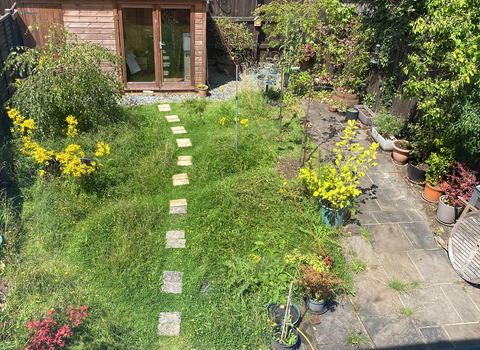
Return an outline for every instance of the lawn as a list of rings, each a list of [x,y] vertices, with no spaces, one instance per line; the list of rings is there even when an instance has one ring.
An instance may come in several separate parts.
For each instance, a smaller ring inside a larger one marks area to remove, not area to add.
[[[93,149],[100,139],[112,148],[99,171],[81,179],[41,177],[27,159],[19,159],[21,201],[13,208],[3,201],[2,215],[17,220],[5,227],[7,244],[2,257],[6,264],[0,275],[10,286],[5,309],[0,315],[2,349],[18,349],[26,346],[28,338],[27,320],[42,320],[52,307],[61,315],[71,306],[88,305],[88,316],[80,327],[74,329],[66,347],[73,349],[267,349],[269,345],[265,307],[270,302],[285,300],[290,282],[294,279],[297,264],[284,262],[286,253],[319,254],[318,248],[276,167],[275,162],[246,96],[240,95],[240,119],[248,119],[248,126],[239,123],[238,150],[235,150],[234,102],[215,103],[193,100],[171,105],[172,112],[160,113],[155,105],[127,108],[121,121],[93,132],[80,134],[77,142],[87,149]],[[278,108],[263,105],[263,95],[252,95],[256,112],[274,153],[280,161],[300,158],[302,127],[300,121],[286,109],[282,134],[278,129]],[[296,179],[289,179],[302,208],[321,240],[327,253],[333,257],[334,267],[349,289],[349,278],[341,248],[333,240],[339,232],[321,226],[315,201],[302,196],[301,187]],[[157,336],[159,312],[180,311],[182,315],[180,337]],[[164,115],[177,114],[186,130],[193,148],[179,148]],[[167,270],[184,272],[182,294],[166,294],[161,291],[163,272]],[[165,233],[170,230],[186,230],[186,249],[166,249]],[[187,215],[169,215],[169,200],[187,198]],[[190,185],[173,187],[172,175],[188,173]],[[177,167],[178,155],[193,155],[192,167]],[[65,140],[46,140],[51,147],[65,146]],[[295,303],[301,303],[300,293],[295,291]],[[29,181],[28,174],[34,176],[35,181]]]

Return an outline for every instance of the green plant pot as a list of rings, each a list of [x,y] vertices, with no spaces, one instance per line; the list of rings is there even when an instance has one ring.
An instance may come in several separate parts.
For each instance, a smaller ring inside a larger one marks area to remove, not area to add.
[[[287,324],[287,328],[292,330],[296,337],[295,343],[291,345],[285,345],[279,344],[272,336],[271,339],[271,349],[274,350],[279,350],[292,349],[292,350],[296,349],[296,345],[298,341],[298,334],[296,330],[292,326],[288,325]],[[282,325],[278,324],[280,325],[277,325],[273,328],[274,332],[281,333],[281,329]]]
[[[324,204],[321,199],[319,200],[320,206],[320,214],[322,222],[329,227],[338,228],[342,226],[345,220],[347,220],[349,216],[349,209],[350,205],[340,209],[332,208],[329,207]]]

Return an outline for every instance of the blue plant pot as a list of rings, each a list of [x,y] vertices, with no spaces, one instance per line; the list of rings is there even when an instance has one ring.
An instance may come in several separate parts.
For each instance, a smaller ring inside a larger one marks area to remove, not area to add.
[[[320,198],[319,202],[320,204],[320,214],[322,222],[328,226],[334,228],[338,228],[342,226],[344,221],[349,218],[349,209],[350,205],[340,209],[330,208],[325,205]]]

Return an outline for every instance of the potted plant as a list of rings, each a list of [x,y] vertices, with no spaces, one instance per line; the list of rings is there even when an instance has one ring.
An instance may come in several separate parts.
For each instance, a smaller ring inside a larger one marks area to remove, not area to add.
[[[352,107],[348,108],[347,107],[346,114],[346,119],[347,121],[352,120],[357,120],[359,113],[359,112],[356,108]]]
[[[373,120],[376,116],[377,115],[373,112],[371,110],[368,106],[367,106],[363,104],[359,105],[354,105],[355,108],[359,111],[358,118],[364,125],[371,125],[373,124]]]
[[[410,152],[413,148],[412,144],[408,141],[406,140],[396,140],[394,141],[393,142],[393,150],[392,154],[393,158],[393,164],[401,166],[407,164],[409,158],[409,154]]]
[[[206,97],[207,95],[208,90],[208,86],[202,83],[201,83],[197,85],[197,88],[199,92],[199,96],[202,98]]]
[[[337,111],[337,106],[333,100],[331,99],[330,99],[328,104],[328,108],[329,112],[332,112],[333,113]]]
[[[314,197],[319,197],[320,211],[320,215],[322,220],[327,226],[337,228],[341,226],[348,216],[350,206],[353,204],[354,198],[362,193],[358,188],[358,180],[365,175],[365,170],[369,167],[378,165],[372,160],[376,159],[378,144],[373,142],[369,150],[366,150],[357,143],[352,142],[358,128],[354,126],[355,121],[352,120],[347,122],[349,126],[344,130],[344,135],[341,137],[342,141],[336,143],[334,150],[335,158],[333,164],[323,164],[317,171],[308,166],[300,170],[300,176],[309,191],[312,192]]]
[[[285,325],[281,324],[277,324],[273,323],[271,330],[271,346],[272,350],[276,350],[295,349],[298,341],[298,333],[293,326],[289,324]]]
[[[300,286],[303,291],[303,294],[307,302],[308,309],[314,313],[321,313],[325,307],[326,302],[333,297],[335,293],[333,288],[336,282],[328,276],[328,271],[319,271],[311,266],[301,265],[298,268],[301,277],[295,282]]]
[[[337,114],[340,116],[345,116],[346,114],[346,107],[344,102],[342,101],[344,100],[340,100],[338,103],[337,108]]]
[[[381,149],[385,151],[393,151],[393,143],[396,139],[396,136],[400,134],[404,124],[403,118],[398,118],[392,115],[384,110],[377,115],[372,115],[373,119],[372,130],[372,136],[377,143],[379,143]]]
[[[425,162],[429,165],[429,167],[426,172],[426,182],[424,190],[422,196],[426,201],[434,203],[438,202],[439,198],[445,191],[446,183],[444,182],[450,166],[450,157],[446,155],[439,155],[433,151]]]
[[[407,176],[407,180],[415,184],[424,185],[426,181],[426,170],[428,169],[428,165],[422,160],[423,158],[419,150],[415,146],[415,142],[413,145],[414,148],[411,151],[409,155],[409,160]]]
[[[316,52],[312,45],[307,44],[303,44],[301,48],[300,53],[300,59],[299,64],[301,69],[307,69],[309,66],[312,58],[315,56]]]
[[[446,175],[446,180],[445,195],[440,196],[437,209],[436,220],[443,224],[449,226],[453,225],[456,220],[460,215],[464,205],[459,197],[462,197],[465,201],[469,201],[477,184],[476,174],[464,165],[454,160],[451,173]]]

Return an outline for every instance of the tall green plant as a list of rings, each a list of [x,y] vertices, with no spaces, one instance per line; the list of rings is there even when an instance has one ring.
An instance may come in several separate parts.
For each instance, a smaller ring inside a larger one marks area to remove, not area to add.
[[[226,52],[227,50],[225,43],[228,47],[228,49],[233,57],[239,57],[246,60],[252,56],[252,52],[255,48],[255,43],[253,39],[253,35],[249,30],[247,26],[244,22],[236,22],[228,17],[223,17],[215,20],[221,35],[217,38],[216,47]]]
[[[120,66],[122,61],[120,57],[108,49],[101,47],[97,44],[84,40],[58,26],[54,26],[49,29],[46,44],[32,49],[24,48],[18,48],[10,54],[6,61],[4,71],[10,70],[19,74],[22,79],[17,79],[15,84],[16,90],[9,103],[11,107],[18,109],[23,114],[38,121],[38,131],[42,136],[59,135],[67,127],[66,116],[75,115],[78,119],[80,129],[86,131],[94,127],[118,116],[118,98],[124,93],[122,84],[118,79],[121,74]]]

